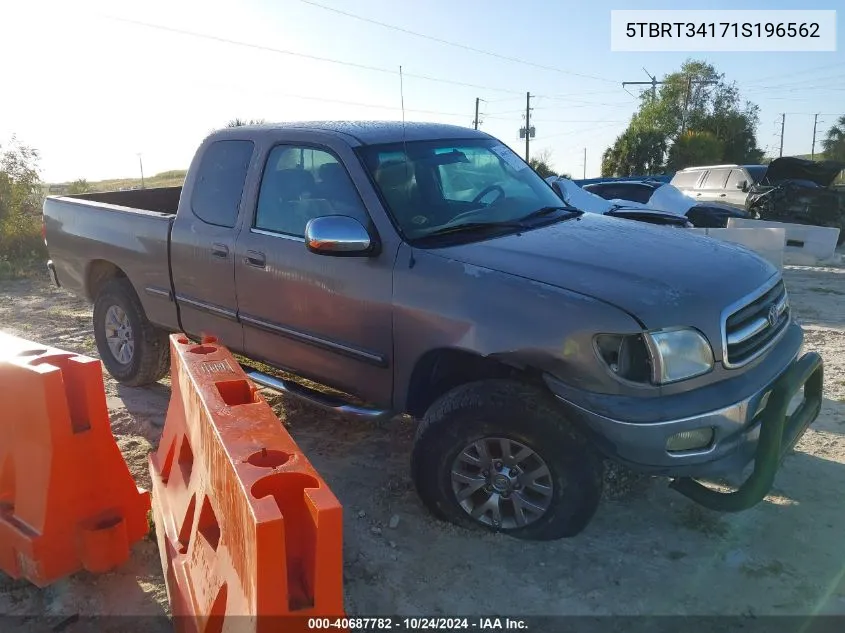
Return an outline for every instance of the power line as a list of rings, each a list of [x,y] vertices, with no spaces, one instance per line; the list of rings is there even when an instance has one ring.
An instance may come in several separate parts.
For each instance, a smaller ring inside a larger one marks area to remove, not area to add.
[[[612,83],[616,82],[606,78],[585,74],[545,65],[514,57],[466,45],[415,31],[369,18],[315,2],[311,0],[299,0],[303,3],[357,20],[372,24],[438,43],[508,61],[563,74]]]
[[[752,86],[759,83],[768,81],[770,79],[779,79],[799,74],[807,74],[834,67],[845,66],[845,62],[836,62],[834,63],[801,70],[784,73],[780,73],[759,78],[744,82],[748,86]]]
[[[320,97],[263,89],[255,89],[248,86],[236,86],[239,91],[249,92],[252,91],[258,94],[262,94],[269,95],[320,102],[331,103],[365,108],[400,111],[402,108],[397,106],[374,104],[324,97]],[[408,108],[404,108],[406,112],[412,112],[457,117],[466,117],[465,113],[450,112],[435,110]],[[192,79],[193,82],[210,86],[230,88],[233,86],[215,82],[203,82],[202,80]]]
[[[617,123],[610,123],[604,125],[592,126],[588,128],[581,128],[573,130],[568,130],[563,132],[559,132],[542,136],[538,139],[542,141],[550,138],[554,138],[584,132],[591,132],[617,126]]]
[[[113,16],[103,16],[112,20],[144,27],[228,44],[258,50],[340,65],[387,74],[398,75],[398,71],[392,69],[323,57],[304,53],[241,41],[208,34]],[[403,76],[429,81],[489,91],[516,94],[521,94],[521,91],[480,85],[405,72]]]

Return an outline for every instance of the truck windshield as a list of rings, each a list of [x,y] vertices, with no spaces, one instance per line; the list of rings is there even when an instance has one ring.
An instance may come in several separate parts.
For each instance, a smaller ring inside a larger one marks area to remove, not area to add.
[[[510,226],[539,209],[563,206],[561,201],[546,182],[508,147],[493,139],[454,140],[456,139],[365,146],[358,150],[393,218],[408,239],[421,238],[445,228],[457,227],[465,223]]]

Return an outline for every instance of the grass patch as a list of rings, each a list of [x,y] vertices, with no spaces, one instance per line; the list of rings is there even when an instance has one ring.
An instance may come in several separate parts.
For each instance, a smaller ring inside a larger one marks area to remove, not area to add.
[[[43,274],[46,259],[34,258],[26,258],[9,260],[0,258],[0,281],[4,281],[28,278],[32,278]]]
[[[144,188],[150,188],[182,186],[186,176],[187,170],[168,170],[143,179]],[[141,178],[121,178],[87,182],[90,192],[97,192],[114,191],[124,189],[140,188],[142,183]],[[52,183],[45,186],[46,195],[62,195],[57,192],[51,194],[50,190],[61,186],[69,187],[71,183]]]
[[[724,537],[728,532],[728,525],[720,518],[718,514],[713,513],[697,505],[692,505],[687,507],[680,513],[679,520],[680,525],[690,530],[696,531],[708,536],[713,536]]]

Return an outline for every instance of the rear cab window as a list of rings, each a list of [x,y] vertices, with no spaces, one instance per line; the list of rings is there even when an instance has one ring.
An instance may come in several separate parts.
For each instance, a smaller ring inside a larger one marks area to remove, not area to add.
[[[254,147],[253,141],[244,140],[222,140],[211,143],[206,149],[201,159],[191,198],[191,210],[196,217],[208,224],[230,228],[235,226],[248,170]]]

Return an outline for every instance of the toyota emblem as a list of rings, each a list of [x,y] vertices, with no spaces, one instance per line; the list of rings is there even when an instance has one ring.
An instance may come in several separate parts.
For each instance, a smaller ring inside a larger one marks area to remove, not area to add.
[[[767,320],[770,327],[774,327],[776,324],[779,316],[777,306],[773,304],[768,311]]]

